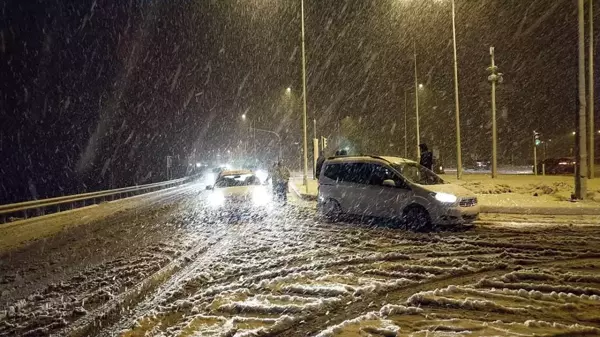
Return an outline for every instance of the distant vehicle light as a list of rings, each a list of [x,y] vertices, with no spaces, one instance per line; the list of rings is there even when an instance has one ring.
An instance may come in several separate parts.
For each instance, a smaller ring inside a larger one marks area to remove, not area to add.
[[[196,162],[196,167],[198,168],[202,167],[202,163],[198,162],[197,164]]]
[[[560,162],[557,164],[562,165],[567,165],[570,163],[566,162]]]

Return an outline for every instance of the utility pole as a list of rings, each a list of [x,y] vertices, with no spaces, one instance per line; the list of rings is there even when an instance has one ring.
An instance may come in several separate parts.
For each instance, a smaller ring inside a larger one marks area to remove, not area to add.
[[[593,179],[595,175],[595,135],[594,114],[595,116],[594,107],[594,41],[593,20],[594,22],[593,13],[593,0],[589,0],[589,6],[588,10],[589,18],[589,53],[588,58],[589,66],[588,64],[589,78],[588,82],[589,88],[589,94],[588,103],[589,107],[588,118],[589,146],[589,161],[588,178]]]
[[[540,141],[540,135],[537,131],[533,131],[533,157],[534,175],[536,176],[538,175],[537,156],[537,146],[539,145]]]
[[[308,181],[307,177],[308,165],[308,156],[307,133],[307,110],[306,75],[306,65],[305,42],[305,34],[304,11],[304,0],[301,0],[301,38],[302,60],[302,71],[303,93],[303,184],[304,184],[306,193],[308,193]]]
[[[586,125],[586,87],[585,64],[585,29],[584,0],[578,0],[578,81],[579,103],[579,108],[577,122],[577,137],[576,141],[578,148],[576,160],[575,177],[575,198],[581,200],[585,199],[587,192],[587,148]]]
[[[405,101],[404,118],[404,158],[408,158],[408,152],[407,133],[407,125],[408,105],[408,93],[407,89],[405,89],[404,94]]]
[[[413,41],[414,61],[414,70],[415,92],[415,102],[416,124],[416,147],[417,161],[421,160],[420,159],[420,141],[419,118],[419,107],[418,84],[418,77],[417,60],[416,43],[417,42]]]
[[[498,73],[498,69],[495,64],[495,51],[494,47],[490,47],[491,65],[488,69],[491,73],[488,77],[488,79],[491,83],[491,94],[492,116],[492,178],[497,178],[497,130],[496,107],[496,83],[501,83],[503,79],[502,78],[502,74]]]
[[[462,176],[462,156],[461,143],[460,120],[460,114],[459,93],[458,70],[457,52],[456,33],[456,11],[455,0],[452,0],[452,20],[453,42],[454,64],[454,75],[455,97],[455,108],[456,130],[457,163],[457,179],[460,180]]]
[[[316,172],[317,162],[319,154],[319,141],[317,137],[317,135],[316,126],[317,128],[316,119],[315,117],[313,120],[313,180],[315,180],[319,177],[316,176]]]

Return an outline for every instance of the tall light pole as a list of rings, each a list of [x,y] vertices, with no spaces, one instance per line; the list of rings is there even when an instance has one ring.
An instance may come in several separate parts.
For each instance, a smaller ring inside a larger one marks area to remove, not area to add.
[[[456,23],[455,16],[456,18],[455,0],[452,0],[452,21],[453,41],[454,63],[454,75],[455,97],[455,108],[456,130],[456,137],[457,159],[457,179],[461,179],[462,175],[462,159],[461,144],[460,121],[460,113],[459,94],[458,71],[457,53],[456,32]]]
[[[578,0],[578,84],[579,108],[577,122],[577,136],[576,143],[578,147],[575,174],[575,197],[581,200],[585,199],[587,192],[587,153],[586,120],[586,89],[585,62],[585,43],[584,0]]]
[[[302,60],[302,69],[303,103],[303,183],[305,187],[307,194],[308,192],[308,184],[307,173],[308,169],[307,140],[307,104],[306,81],[306,66],[305,43],[305,34],[304,11],[304,0],[301,0],[301,38]]]
[[[408,152],[407,133],[407,125],[408,105],[408,89],[405,89],[404,94],[405,101],[404,118],[404,157],[408,159]]]
[[[491,65],[488,69],[491,73],[488,77],[488,79],[491,83],[492,89],[491,93],[492,115],[492,178],[497,178],[497,132],[496,109],[496,84],[501,83],[503,79],[501,73],[498,73],[498,69],[495,63],[495,52],[494,47],[490,47]]]
[[[588,121],[589,145],[589,161],[588,178],[593,179],[595,175],[595,145],[594,106],[594,41],[593,20],[594,22],[593,13],[593,0],[589,0],[589,6],[588,10],[589,18],[589,53],[588,57],[589,67],[589,77],[588,81],[589,89],[588,106],[589,104]]]
[[[420,140],[420,125],[419,104],[419,100],[418,91],[423,90],[425,86],[421,83],[415,84],[415,95],[416,99],[415,110],[416,119],[415,126],[416,124],[417,146],[417,160],[421,159],[420,158],[420,146],[419,148]],[[405,154],[405,158],[408,158],[408,151],[407,132],[408,128],[407,124],[408,108],[408,93],[411,89],[410,86],[409,88],[405,88],[404,92],[405,96],[405,103],[404,126],[404,132]]]
[[[417,56],[416,49],[416,43],[417,42],[413,41],[414,63],[414,74],[415,96],[415,103],[416,109],[415,107],[416,121],[416,145],[417,160],[420,160],[420,140],[419,117],[419,98],[418,91],[419,87],[418,82]]]

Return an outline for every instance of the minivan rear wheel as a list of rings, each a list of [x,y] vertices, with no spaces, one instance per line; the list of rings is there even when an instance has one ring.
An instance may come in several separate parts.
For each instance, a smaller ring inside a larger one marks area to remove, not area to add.
[[[431,219],[426,209],[421,206],[415,206],[417,205],[408,207],[405,211],[403,215],[403,219],[407,227],[414,230],[419,232],[428,231],[432,229]]]
[[[342,210],[340,205],[336,200],[332,199],[328,199],[323,203],[322,203],[320,208],[321,212],[322,215],[326,218],[330,220],[334,220],[338,218],[342,213]]]

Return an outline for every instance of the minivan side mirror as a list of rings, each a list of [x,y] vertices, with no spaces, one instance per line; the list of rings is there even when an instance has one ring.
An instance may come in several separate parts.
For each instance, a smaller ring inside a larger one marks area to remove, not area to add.
[[[396,184],[394,180],[388,179],[383,181],[382,186],[391,187],[396,187]]]

